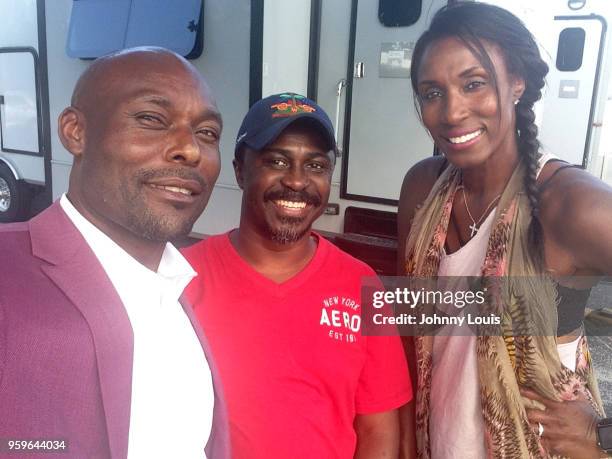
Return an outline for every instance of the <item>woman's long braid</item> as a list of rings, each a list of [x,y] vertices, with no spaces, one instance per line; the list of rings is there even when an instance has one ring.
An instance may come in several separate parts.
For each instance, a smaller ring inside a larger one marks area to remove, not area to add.
[[[520,72],[525,80],[525,90],[516,107],[516,125],[518,133],[518,150],[526,169],[525,182],[525,190],[531,206],[532,219],[528,231],[528,240],[530,251],[533,255],[533,261],[538,265],[543,267],[544,259],[542,237],[542,228],[539,218],[539,194],[537,184],[537,179],[540,156],[540,144],[537,138],[538,129],[535,123],[535,114],[532,106],[541,98],[541,90],[545,84],[544,78],[548,71],[548,67],[537,53],[537,45],[533,43],[536,53],[532,50],[521,55],[520,67],[524,70]]]

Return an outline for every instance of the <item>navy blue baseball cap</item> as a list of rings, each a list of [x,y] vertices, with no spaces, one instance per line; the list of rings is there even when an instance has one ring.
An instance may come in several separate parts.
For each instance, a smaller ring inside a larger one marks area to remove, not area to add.
[[[322,108],[313,101],[301,95],[287,92],[270,96],[260,100],[251,107],[243,120],[236,139],[235,155],[243,144],[257,151],[261,150],[276,140],[281,133],[291,124],[297,120],[306,119],[313,120],[328,143],[330,149],[337,155],[337,148],[333,126],[328,116]]]

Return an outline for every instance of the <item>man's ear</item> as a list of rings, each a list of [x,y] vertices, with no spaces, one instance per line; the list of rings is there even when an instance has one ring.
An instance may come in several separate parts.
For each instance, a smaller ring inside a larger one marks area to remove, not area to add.
[[[77,158],[81,156],[85,148],[85,128],[86,123],[85,118],[82,112],[76,108],[71,106],[64,109],[58,119],[58,135],[64,147],[73,155]]]
[[[328,152],[328,156],[330,160],[332,167],[332,174],[336,166],[338,159],[338,157],[335,150],[332,150]]]
[[[243,163],[244,159],[240,160],[236,158],[235,158],[232,163],[234,168],[235,174],[236,179],[237,183],[241,190],[243,190],[243,173],[242,175],[243,167]]]

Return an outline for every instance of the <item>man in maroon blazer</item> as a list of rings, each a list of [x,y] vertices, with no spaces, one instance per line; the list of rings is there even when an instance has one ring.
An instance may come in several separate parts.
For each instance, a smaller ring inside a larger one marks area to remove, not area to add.
[[[168,241],[187,233],[206,205],[219,171],[219,140],[222,122],[211,92],[200,74],[183,58],[159,48],[143,48],[124,51],[95,61],[79,79],[70,105],[58,118],[61,143],[75,156],[67,195],[29,222],[0,226],[0,455],[19,449],[23,456],[38,456],[57,451],[70,458],[180,457],[204,457],[204,443],[209,459],[230,457],[225,410],[217,375],[204,335],[194,319],[191,306],[178,299],[185,284],[196,274]],[[171,455],[164,447],[176,448]]]

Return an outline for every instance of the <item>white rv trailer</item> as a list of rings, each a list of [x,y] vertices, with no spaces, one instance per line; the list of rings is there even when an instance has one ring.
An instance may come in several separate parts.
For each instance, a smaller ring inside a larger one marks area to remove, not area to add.
[[[241,193],[234,179],[232,165],[234,140],[241,120],[252,102],[273,92],[294,91],[314,98],[330,113],[342,151],[333,180],[329,211],[315,223],[318,229],[342,233],[347,206],[394,213],[404,172],[414,163],[434,153],[433,144],[416,116],[409,78],[410,59],[415,40],[427,26],[434,12],[447,0],[186,0],[171,2],[160,0],[0,0],[0,222],[25,217],[34,198],[36,206],[46,205],[66,191],[72,159],[56,136],[58,113],[69,104],[72,87],[91,60],[83,59],[132,44],[155,44],[173,47],[184,54],[202,52],[191,61],[206,77],[216,96],[225,121],[221,146],[222,170],[206,212],[193,227],[196,233],[215,234],[238,225]],[[547,92],[537,111],[543,145],[562,158],[583,165],[597,177],[605,172],[607,155],[612,156],[611,148],[600,148],[604,128],[612,133],[612,124],[604,122],[612,55],[607,23],[612,16],[610,0],[491,0],[521,16],[537,37],[550,63]],[[187,45],[172,40],[179,35],[187,40]]]

